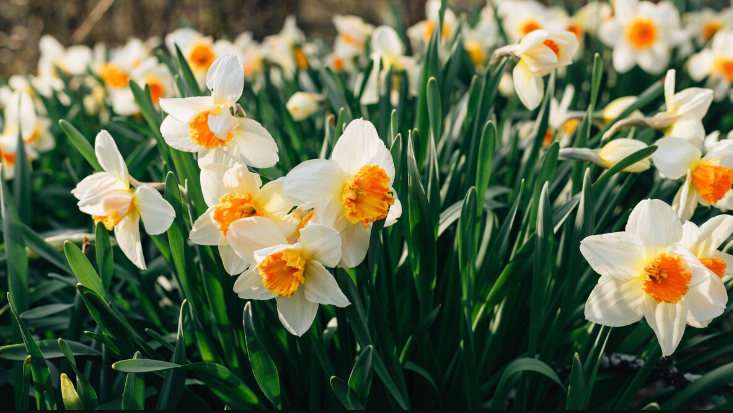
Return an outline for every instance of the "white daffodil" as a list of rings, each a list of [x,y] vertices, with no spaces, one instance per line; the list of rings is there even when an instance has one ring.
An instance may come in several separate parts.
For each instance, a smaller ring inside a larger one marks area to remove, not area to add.
[[[707,78],[707,86],[714,91],[715,100],[719,101],[725,98],[733,83],[733,30],[729,31],[720,32],[713,37],[711,48],[707,48],[690,57],[687,67],[691,78],[696,81],[701,81]]]
[[[234,286],[234,290],[241,299],[265,300],[276,298],[279,317],[284,327],[292,334],[301,336],[310,328],[317,313],[319,304],[347,307],[351,303],[340,289],[336,281],[326,267],[335,267],[341,259],[341,240],[337,231],[326,226],[315,224],[310,224],[301,229],[296,243],[289,243],[274,221],[260,217],[241,219],[232,225],[227,236],[232,247],[244,260],[252,262],[252,266],[238,278]]]
[[[320,104],[321,98],[320,96],[312,93],[302,92],[296,92],[287,102],[286,107],[294,120],[297,121],[302,121],[312,116],[318,109]]]
[[[717,144],[705,157],[700,150],[685,139],[669,137],[661,139],[656,143],[658,149],[652,156],[655,165],[661,175],[669,179],[687,179],[675,197],[673,206],[683,219],[690,219],[698,205],[711,206],[728,209],[733,209],[733,202],[727,203],[728,199],[733,201],[733,197],[726,197],[733,187],[733,141],[724,141]]]
[[[559,9],[550,9],[541,3],[534,0],[502,0],[498,2],[498,11],[499,15],[502,19],[502,24],[505,32],[510,42],[516,42],[531,33],[537,30],[544,30],[553,31],[566,29],[564,26],[567,16],[562,10],[562,15],[558,14]]]
[[[181,28],[172,32],[165,37],[165,44],[172,56],[176,57],[176,46],[178,46],[196,78],[200,84],[203,83],[208,71],[218,57],[214,49],[214,43],[211,37],[204,36],[195,30],[190,28]]]
[[[56,73],[57,68],[73,76],[77,76],[84,75],[92,60],[92,53],[91,49],[85,46],[77,45],[66,48],[56,39],[50,35],[44,35],[39,42],[39,46],[40,56],[38,66],[38,74],[39,78],[48,77],[58,77]]]
[[[264,66],[264,61],[259,43],[254,40],[251,32],[246,32],[239,35],[235,40],[234,45],[239,49],[244,67],[245,79],[252,79],[258,77],[262,73]]]
[[[729,215],[719,215],[709,220],[699,227],[695,224],[688,221],[683,226],[683,239],[681,243],[684,247],[691,251],[700,261],[706,267],[724,282],[730,281],[733,277],[733,256],[718,249],[730,238],[733,233],[733,216]]]
[[[175,217],[175,210],[151,185],[142,184],[133,190],[130,185],[133,181],[128,172],[127,167],[111,135],[106,131],[102,131],[96,136],[95,149],[97,159],[105,172],[96,173],[82,180],[71,193],[79,200],[78,205],[81,211],[92,216],[96,223],[102,222],[109,231],[114,230],[116,240],[122,251],[138,268],[145,270],[146,266],[143,254],[139,226],[139,222],[141,218],[146,231],[150,235],[160,235],[169,229]]]
[[[654,74],[662,73],[669,65],[672,49],[684,41],[686,37],[680,28],[679,19],[679,13],[676,7],[668,1],[662,1],[657,4],[648,1],[628,0],[615,0],[613,4],[614,12],[613,18],[603,22],[599,30],[599,37],[605,44],[613,49],[613,65],[617,72],[626,73],[636,65],[648,72]]]
[[[20,135],[24,143],[26,153],[29,160],[34,160],[38,158],[40,153],[48,152],[55,147],[55,140],[50,130],[50,121],[44,117],[38,115],[32,98],[26,91],[15,91],[10,93],[2,100],[5,100],[4,118],[5,122],[3,130],[0,136],[0,159],[4,167],[3,175],[7,180],[14,177],[18,141]]]
[[[471,28],[464,26],[462,36],[463,44],[465,49],[476,67],[482,67],[487,63],[491,56],[489,52],[498,43],[498,27],[493,10],[490,6],[486,6],[481,12],[479,20],[475,26]]]
[[[441,0],[428,0],[425,7],[426,15],[426,20],[421,21],[407,29],[407,35],[414,51],[422,52],[428,45],[432,36],[436,26],[439,22],[440,18]],[[450,9],[446,7],[441,33],[441,45],[453,39],[457,31],[460,22],[454,12]]]
[[[395,169],[391,153],[379,137],[375,128],[369,121],[356,120],[351,122],[334,147],[331,160],[313,160],[304,162],[292,170],[286,177],[283,184],[283,195],[299,206],[306,203],[317,204],[317,222],[333,227],[340,233],[342,241],[341,266],[354,267],[363,261],[368,248],[372,223],[386,218],[385,226],[392,225],[402,213],[401,205],[392,187],[395,175]]]
[[[718,33],[725,30],[733,29],[733,8],[728,8],[721,10],[715,10],[706,7],[701,9],[700,11],[687,13],[684,17],[687,24],[686,26],[690,31],[699,46],[703,46],[713,38]]]
[[[550,103],[550,112],[548,128],[545,135],[543,145],[548,146],[556,139],[562,148],[568,146],[579,124],[579,118],[571,116],[570,107],[573,100],[575,91],[573,85],[567,85],[561,101],[553,97]],[[537,122],[527,122],[519,129],[520,147],[525,148],[529,146],[534,138],[534,129]]]
[[[643,149],[649,147],[644,143],[637,140],[621,138],[623,139],[614,139],[599,149],[579,148],[564,148],[560,150],[560,156],[564,159],[580,160],[590,162],[607,169],[612,167],[629,156]],[[623,172],[636,173],[640,173],[648,170],[651,166],[651,158],[645,158],[624,169]]]
[[[721,315],[727,305],[727,292],[721,279],[701,263],[699,259],[683,245],[683,224],[673,209],[661,201],[647,200],[640,202],[630,215],[625,232],[591,236],[581,242],[581,252],[595,272],[602,276],[586,302],[585,315],[589,321],[611,327],[620,327],[632,324],[644,317],[656,334],[664,356],[672,355],[681,341],[686,324],[698,327]]]
[[[646,127],[664,131],[665,136],[683,138],[689,141],[693,146],[698,147],[702,144],[706,135],[702,121],[708,110],[713,100],[713,90],[701,88],[691,88],[675,93],[675,70],[669,70],[666,76],[664,87],[666,110],[650,118],[638,117],[626,119],[618,122],[604,134],[603,139],[608,139],[621,129],[632,127]]]
[[[363,56],[367,45],[367,41],[374,31],[374,26],[365,23],[363,19],[357,16],[349,15],[333,15],[333,23],[338,33],[334,45],[334,54],[348,60]]]
[[[565,29],[574,33],[580,40],[585,33],[596,35],[603,21],[612,18],[613,11],[611,7],[608,3],[597,1],[591,1],[576,11],[574,15],[570,19],[568,26]]]
[[[172,147],[181,151],[198,153],[200,166],[211,163],[216,159],[242,160],[247,165],[259,168],[271,167],[278,162],[278,148],[271,135],[257,122],[251,119],[237,116],[237,102],[243,92],[244,82],[244,71],[242,63],[235,55],[229,54],[221,57],[211,66],[206,81],[207,86],[212,92],[211,96],[164,99],[159,100],[161,108],[170,115],[162,123],[161,132],[167,143]]]
[[[175,90],[174,81],[170,71],[165,64],[161,63],[155,57],[149,57],[141,62],[131,73],[131,78],[143,89],[147,86],[150,91],[150,96],[153,104],[158,105],[161,99],[173,96]]]
[[[241,219],[256,216],[269,218],[277,222],[283,221],[294,205],[285,201],[281,194],[282,184],[280,180],[271,182],[263,186],[259,175],[249,171],[245,165],[238,162],[232,168],[219,164],[208,164],[201,169],[201,182],[204,198],[209,208],[195,223],[190,234],[191,241],[199,245],[218,246],[225,269],[232,275],[241,274],[250,265],[234,253],[227,239],[227,233],[232,224]]]
[[[394,104],[399,94],[399,82],[404,80],[405,75],[409,84],[409,91],[412,96],[417,95],[420,78],[420,67],[414,58],[404,55],[404,46],[398,33],[392,28],[388,26],[380,26],[374,32],[371,39],[372,60],[375,66],[381,70],[372,70],[365,86],[360,100],[363,105],[375,104],[379,102],[381,94],[385,92],[386,80],[391,68],[395,71],[392,85],[392,100]]]
[[[507,46],[497,51],[497,55],[510,54],[516,56],[519,60],[513,71],[513,79],[517,94],[522,102],[528,109],[532,110],[538,107],[542,101],[544,94],[544,86],[543,77],[549,74],[555,69],[568,66],[572,63],[572,58],[578,47],[578,40],[574,34],[566,31],[558,32],[552,32],[545,30],[535,30],[523,38],[519,44]]]
[[[279,34],[266,37],[263,42],[262,47],[262,52],[265,59],[280,66],[284,74],[287,78],[292,79],[297,70],[303,71],[308,69],[309,65],[309,59],[304,50],[305,37],[302,31],[297,27],[297,23],[294,16],[288,16],[285,21],[284,26]]]
[[[618,98],[608,103],[604,109],[600,111],[600,120],[604,126],[609,124],[620,116],[630,107],[638,101],[638,97],[634,96],[626,96],[624,97]],[[644,114],[637,110],[629,114],[628,118],[642,118]]]

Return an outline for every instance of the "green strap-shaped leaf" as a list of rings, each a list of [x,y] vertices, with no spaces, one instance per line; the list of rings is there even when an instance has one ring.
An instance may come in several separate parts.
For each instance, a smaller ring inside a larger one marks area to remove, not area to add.
[[[157,405],[156,410],[173,410],[177,408],[184,390],[186,376],[185,371],[176,369],[169,371],[163,383]],[[183,328],[187,301],[184,300],[181,306],[176,344],[172,354],[171,362],[177,364],[186,364],[185,340]]]
[[[280,397],[281,397],[280,382],[277,368],[264,347],[259,340],[253,318],[252,309],[252,302],[250,301],[245,305],[243,317],[244,328],[247,348],[247,352],[254,376],[260,388],[271,403],[278,409],[282,408]]]
[[[74,146],[93,168],[97,172],[102,172],[104,171],[97,159],[95,151],[88,139],[81,134],[73,125],[65,120],[60,120],[59,125]]]
[[[201,96],[202,92],[196,79],[187,61],[182,52],[177,44],[175,46],[176,50],[176,54],[177,62],[181,71],[182,77],[188,90],[180,92],[187,92],[189,96]]]
[[[81,400],[75,389],[73,384],[66,374],[61,374],[61,387],[62,399],[64,404],[65,410],[87,410]]]
[[[585,376],[581,362],[578,354],[576,353],[573,358],[573,362],[568,389],[566,405],[566,410],[581,410],[584,408],[585,398]]]
[[[365,401],[368,398],[370,390],[373,371],[373,346],[367,346],[362,351],[355,363],[348,381],[348,384],[361,399]]]
[[[73,271],[80,283],[88,287],[100,296],[105,297],[106,295],[102,280],[101,279],[88,259],[76,245],[69,241],[64,242],[64,250],[68,261]]]
[[[135,373],[128,373],[125,383],[122,399],[121,410],[144,410],[145,396],[145,380],[143,374]],[[141,353],[137,352],[134,356],[134,360],[143,360]]]
[[[97,266],[102,283],[103,291],[108,291],[111,285],[113,274],[113,268],[114,264],[113,251],[111,244],[109,233],[103,223],[101,222],[97,224],[95,232],[95,249]]]
[[[553,369],[540,360],[528,358],[520,358],[509,363],[503,372],[499,380],[498,385],[491,402],[491,410],[498,410],[502,408],[502,405],[508,394],[512,386],[513,379],[516,374],[526,372],[533,372],[541,374],[555,382],[565,391],[565,387]]]
[[[364,407],[355,391],[345,382],[341,379],[333,375],[330,380],[331,387],[334,393],[346,409],[351,410],[364,410]]]
[[[61,350],[74,371],[77,378],[79,399],[80,398],[83,405],[88,410],[96,410],[99,406],[98,398],[95,391],[82,372],[79,370],[72,350],[65,340],[59,338],[58,345]]]
[[[21,222],[26,225],[30,224],[31,213],[32,209],[31,198],[31,193],[32,185],[30,173],[30,161],[28,158],[24,140],[21,134],[19,133],[16,153],[15,174],[13,181],[13,196],[17,206],[18,215]]]
[[[22,361],[26,359],[29,354],[24,344],[18,344],[0,347],[0,360],[17,361]],[[64,358],[64,353],[59,349],[57,340],[45,340],[36,342],[45,359],[49,360],[53,359]],[[81,343],[71,341],[67,341],[67,345],[70,347],[71,351],[75,356],[92,357],[101,357],[101,352]]]

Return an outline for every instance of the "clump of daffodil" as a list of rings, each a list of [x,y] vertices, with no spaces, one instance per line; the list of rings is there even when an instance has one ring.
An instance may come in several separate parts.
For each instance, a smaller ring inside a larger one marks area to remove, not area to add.
[[[710,260],[706,259],[713,249],[733,232],[733,227],[729,223],[718,231],[706,226],[704,233],[689,228],[688,233],[691,237],[698,236],[696,240],[686,240],[683,222],[670,206],[659,200],[645,200],[636,206],[630,216],[624,232],[590,236],[581,242],[580,250],[590,265],[601,277],[586,303],[585,316],[589,321],[612,327],[620,327],[632,324],[644,317],[657,336],[664,356],[672,355],[682,339],[686,324],[695,327],[702,327],[724,312],[727,302],[727,291],[718,273],[723,273],[725,265],[722,259]],[[702,255],[697,257],[689,248]]]

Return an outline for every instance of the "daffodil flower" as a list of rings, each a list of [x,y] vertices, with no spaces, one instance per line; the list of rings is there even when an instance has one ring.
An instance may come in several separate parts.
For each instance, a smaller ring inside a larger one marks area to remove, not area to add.
[[[371,36],[375,28],[372,25],[365,23],[361,17],[350,15],[334,15],[332,21],[338,33],[334,46],[334,53],[339,56],[345,59],[354,59],[352,58],[363,56],[369,36]]]
[[[307,54],[304,49],[305,43],[305,36],[301,30],[297,27],[297,22],[295,16],[288,16],[285,21],[282,30],[276,35],[269,36],[264,39],[262,46],[262,50],[264,58],[269,61],[275,63],[281,67],[284,75],[289,79],[293,78],[296,71],[306,71],[310,66],[310,62]]]
[[[631,214],[625,231],[588,237],[581,242],[581,252],[595,272],[602,276],[586,302],[585,315],[589,321],[611,327],[620,327],[632,324],[644,317],[657,335],[664,356],[672,355],[682,339],[686,324],[699,328],[722,314],[726,307],[727,293],[722,280],[702,263],[695,255],[683,245],[683,224],[673,209],[662,201],[646,200],[638,204]]]
[[[668,66],[673,48],[685,40],[685,34],[680,28],[680,17],[677,8],[668,1],[662,1],[657,4],[648,1],[628,0],[614,0],[613,5],[614,13],[612,18],[605,21],[601,24],[599,31],[599,38],[608,46],[613,48],[613,65],[617,72],[626,73],[637,65],[647,72],[655,74],[662,73]]]
[[[733,83],[733,31],[721,32],[714,36],[712,43],[711,48],[705,49],[690,57],[687,67],[691,78],[696,81],[701,81],[707,78],[707,86],[714,90],[715,100],[719,101],[725,98]]]
[[[350,123],[334,148],[331,160],[313,160],[304,162],[292,170],[285,178],[283,185],[283,195],[295,204],[299,205],[308,203],[317,204],[316,213],[318,222],[333,227],[341,234],[341,266],[354,267],[363,261],[368,248],[372,223],[386,218],[385,226],[392,225],[402,213],[401,205],[392,187],[395,175],[395,168],[391,154],[379,137],[375,128],[369,121],[355,120]]]
[[[40,55],[38,67],[38,73],[39,77],[49,77],[58,78],[56,71],[58,69],[73,76],[79,76],[85,74],[88,67],[92,61],[93,54],[91,48],[81,45],[77,45],[66,48],[56,39],[50,35],[44,35],[39,42],[39,47]]]
[[[719,207],[733,210],[733,198],[727,197],[733,186],[733,141],[727,141],[719,142],[704,158],[702,152],[686,140],[678,138],[663,138],[656,142],[658,149],[652,156],[655,165],[661,175],[669,179],[687,178],[674,199],[673,206],[683,219],[690,219],[698,205]]]
[[[564,159],[580,160],[590,162],[607,169],[612,167],[629,156],[643,149],[648,147],[645,143],[637,140],[621,138],[613,140],[599,149],[579,148],[564,148],[560,150],[560,157]],[[647,157],[625,168],[622,172],[636,173],[640,173],[648,170],[651,166],[651,159]]]
[[[698,45],[702,47],[713,38],[716,34],[729,29],[733,29],[733,8],[729,7],[721,10],[714,10],[708,7],[705,7],[698,11],[688,13],[684,16],[687,23],[687,28],[691,31],[691,35],[696,39]]]
[[[425,5],[426,19],[407,29],[407,35],[410,41],[414,51],[422,52],[426,48],[430,41],[434,32],[436,25],[440,24],[440,18],[441,0],[428,0]],[[442,45],[453,39],[457,30],[459,25],[459,21],[456,15],[450,8],[446,8],[443,18],[440,43]]]
[[[296,92],[287,102],[286,107],[294,121],[301,121],[309,118],[318,110],[322,98],[318,95],[313,93],[301,92]]]
[[[371,39],[372,58],[375,69],[379,66],[380,70],[372,70],[365,86],[361,99],[362,105],[369,105],[378,103],[382,94],[385,92],[386,78],[392,68],[396,76],[392,84],[392,99],[393,103],[398,96],[399,86],[399,81],[405,81],[402,77],[406,76],[409,83],[409,91],[412,96],[417,95],[420,78],[420,67],[414,58],[404,55],[404,46],[398,33],[392,28],[388,26],[380,26],[374,32]]]
[[[463,26],[462,37],[463,45],[471,60],[476,67],[483,67],[488,61],[491,56],[488,51],[495,46],[498,40],[498,25],[494,16],[493,8],[488,5],[482,9],[479,20],[474,27]]]
[[[161,132],[166,142],[172,147],[181,151],[198,153],[200,166],[212,163],[215,159],[228,158],[241,161],[250,166],[261,168],[271,167],[278,162],[278,148],[271,135],[257,122],[252,119],[236,116],[237,101],[243,92],[244,82],[244,70],[241,61],[233,53],[220,57],[210,68],[206,82],[208,87],[212,92],[212,96],[165,99],[160,100],[161,108],[170,115],[162,123]]]
[[[532,32],[539,30],[564,30],[563,24],[567,17],[564,10],[554,9],[547,8],[544,4],[534,0],[499,0],[497,5],[499,15],[501,18],[504,31],[508,37],[510,42],[516,42]]]
[[[523,38],[519,44],[504,47],[494,52],[498,56],[511,54],[520,59],[513,71],[513,79],[517,94],[522,102],[528,109],[532,110],[538,107],[542,101],[544,94],[544,86],[543,77],[549,74],[554,70],[572,64],[572,57],[578,47],[578,40],[574,34],[566,31],[558,32],[552,32],[545,30],[535,30]]]
[[[217,164],[210,164],[203,167],[201,173],[201,182],[204,198],[209,208],[194,224],[190,236],[192,242],[199,245],[218,246],[222,261],[227,272],[233,275],[240,274],[250,265],[233,251],[227,239],[227,234],[232,224],[240,219],[258,216],[265,217],[284,224],[285,218],[294,205],[286,201],[281,195],[282,183],[279,179],[262,186],[260,175],[250,172],[243,163],[236,163],[233,167]]]
[[[45,153],[55,148],[55,141],[50,131],[50,121],[38,115],[32,98],[26,91],[14,91],[5,98],[5,106],[4,114],[5,124],[0,139],[0,160],[4,167],[4,177],[11,180],[14,176],[18,141],[20,135],[25,146],[26,154],[29,160],[34,160],[38,158],[40,153]]]
[[[309,329],[315,318],[319,304],[347,307],[350,303],[326,267],[335,267],[341,259],[341,240],[337,231],[324,225],[310,224],[301,229],[296,243],[289,243],[274,221],[261,217],[254,217],[240,220],[232,224],[227,237],[232,247],[243,259],[254,262],[252,266],[238,278],[234,286],[234,290],[241,299],[265,300],[276,298],[279,317],[282,323],[291,334],[301,336]]]
[[[195,30],[190,28],[180,28],[168,34],[165,39],[165,44],[172,56],[176,57],[176,45],[180,49],[198,82],[202,84],[207,73],[218,57],[214,49],[214,43],[212,38],[201,34]]]
[[[79,200],[78,205],[81,211],[92,216],[96,223],[102,222],[108,231],[114,230],[116,240],[122,251],[138,268],[145,270],[146,266],[142,250],[139,226],[141,218],[147,234],[158,235],[168,230],[176,216],[172,206],[150,185],[142,184],[133,190],[130,185],[132,181],[125,163],[111,135],[103,130],[96,136],[95,151],[98,160],[105,172],[98,172],[82,180],[71,193]]]

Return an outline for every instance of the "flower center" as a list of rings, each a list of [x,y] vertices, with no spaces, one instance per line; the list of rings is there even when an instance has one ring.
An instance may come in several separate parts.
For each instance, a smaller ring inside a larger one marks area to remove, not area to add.
[[[707,41],[713,37],[722,27],[722,24],[718,21],[710,21],[705,24],[702,30],[702,36],[705,41]]]
[[[534,31],[542,29],[542,27],[537,21],[533,19],[529,19],[521,24],[519,30],[522,35],[526,35]]]
[[[429,42],[435,29],[436,21],[431,19],[426,21],[425,28],[423,34],[423,39],[427,42]],[[442,38],[448,37],[449,31],[448,27],[444,25],[442,29],[441,34]]]
[[[345,64],[343,59],[339,57],[334,57],[332,61],[333,67],[336,73],[342,73],[345,69]]]
[[[113,211],[111,214],[104,216],[97,216],[93,215],[92,218],[94,219],[95,225],[102,222],[108,231],[112,231],[117,224],[118,224],[128,215],[134,210],[134,199],[130,204],[126,211],[124,210]]]
[[[722,279],[724,277],[726,269],[727,269],[727,265],[725,261],[719,258],[714,258],[699,258],[700,262],[712,272]]]
[[[307,57],[305,53],[302,49],[303,48],[295,48],[294,51],[295,58],[297,66],[300,70],[304,70],[308,69],[309,65],[309,62]]]
[[[580,121],[577,119],[573,118],[566,121],[561,127],[564,133],[569,136],[573,135],[577,129],[578,126]]]
[[[212,49],[209,44],[203,43],[197,43],[193,45],[189,54],[189,61],[195,70],[203,71],[208,69],[213,63],[215,59],[215,55]]]
[[[716,166],[705,163],[700,163],[694,170],[691,175],[693,185],[704,200],[710,204],[714,204],[721,200],[733,186],[733,170],[720,166]]]
[[[220,139],[210,130],[208,122],[210,114],[217,115],[222,111],[221,107],[216,107],[215,109],[201,112],[193,118],[189,124],[189,130],[191,141],[196,145],[205,147],[207,149],[214,149],[218,147],[225,147],[230,140],[234,138],[232,133],[230,133],[225,140]]]
[[[306,260],[302,255],[301,250],[293,249],[288,249],[283,251],[269,255],[261,262],[257,266],[259,272],[263,279],[263,285],[271,293],[286,297],[290,297],[296,292],[300,285],[304,283],[304,269],[306,264]]]
[[[733,59],[724,57],[717,57],[714,62],[714,66],[729,82],[733,82]]]
[[[111,63],[106,63],[101,71],[100,76],[104,82],[107,86],[114,89],[128,87],[129,75],[117,66]]]
[[[475,66],[481,66],[485,60],[485,56],[481,46],[479,42],[471,40],[465,42],[464,46],[470,57]]]
[[[691,275],[682,264],[681,256],[668,254],[661,254],[646,266],[644,276],[645,279],[643,283],[642,289],[659,303],[663,302],[673,304],[677,303],[689,290],[688,285],[691,279]]]
[[[24,142],[27,144],[31,144],[37,140],[39,136],[39,132],[37,128],[28,138],[24,139]]]
[[[544,45],[551,49],[556,56],[559,57],[560,51],[560,47],[555,41],[551,40],[548,39],[543,42]]]
[[[626,27],[626,37],[633,46],[640,49],[649,47],[655,42],[657,35],[657,29],[655,24],[652,20],[643,18],[636,18]]]
[[[255,216],[264,216],[264,215],[250,193],[241,194],[234,194],[228,193],[221,197],[219,205],[214,208],[214,219],[219,225],[220,231],[226,236],[232,223],[238,220]]]
[[[0,156],[3,162],[7,163],[9,165],[14,165],[16,161],[16,155],[13,153],[9,153],[1,151],[0,152]]]
[[[348,34],[344,33],[343,32],[340,36],[342,40],[343,41],[348,44],[356,47],[360,47],[362,44],[362,42],[356,39]]]
[[[147,85],[150,91],[151,99],[154,104],[158,104],[160,99],[164,93],[164,88],[161,82],[154,79],[147,79]]]
[[[545,146],[549,146],[552,142],[554,138],[554,131],[552,128],[548,128],[546,132],[545,136],[543,140],[543,145]]]
[[[581,40],[583,36],[583,30],[581,26],[577,24],[572,24],[568,26],[566,30],[571,32],[576,35],[577,40]]]
[[[390,179],[386,172],[379,166],[363,166],[352,180],[348,181],[345,185],[341,195],[344,208],[347,219],[352,223],[357,223],[361,222],[364,228],[367,228],[371,222],[378,221],[387,217],[390,206],[394,204],[394,198],[390,193],[389,183]]]

